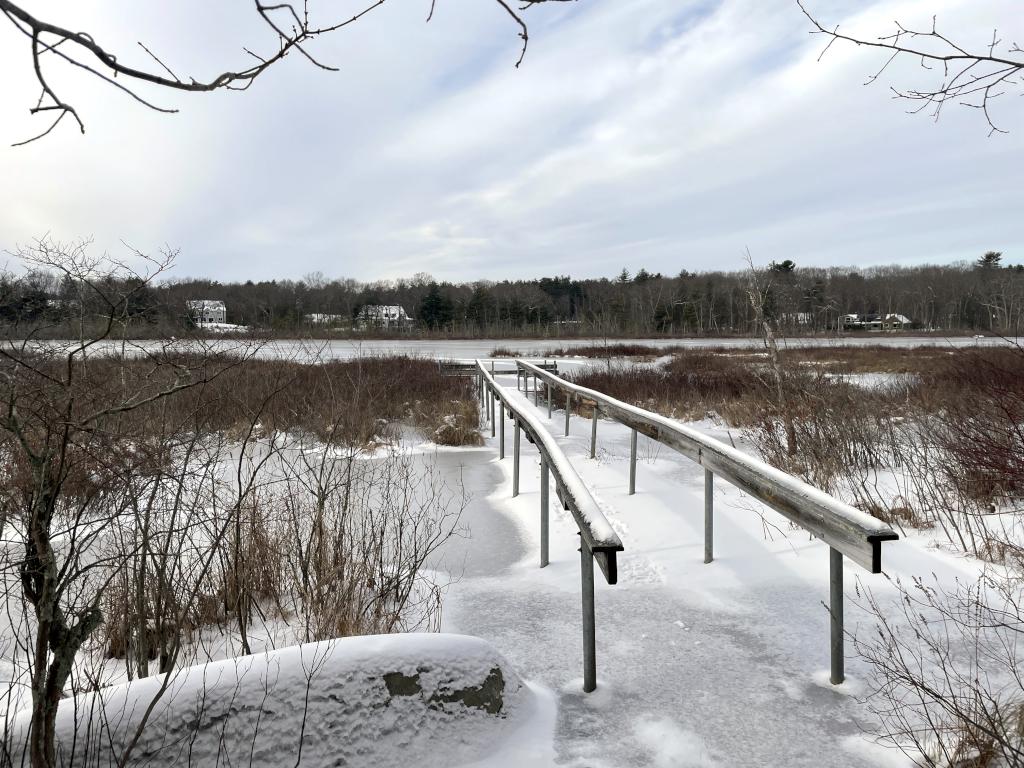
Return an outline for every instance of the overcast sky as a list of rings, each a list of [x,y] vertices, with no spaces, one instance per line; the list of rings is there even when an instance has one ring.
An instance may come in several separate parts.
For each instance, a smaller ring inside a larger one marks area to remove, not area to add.
[[[0,32],[0,250],[48,233],[57,239],[95,238],[95,249],[119,255],[122,241],[149,252],[166,245],[181,249],[174,275],[233,280],[299,277],[311,272],[367,280],[427,273],[448,280],[614,275],[623,267],[676,274],[679,270],[739,269],[747,247],[757,263],[790,258],[803,265],[951,262],[1002,249],[1010,262],[1024,262],[1024,197],[1020,177],[1024,155],[1024,98],[1004,95],[994,115],[1010,134],[991,137],[978,111],[951,108],[937,124],[890,97],[889,85],[926,84],[931,74],[915,67],[894,70],[870,88],[861,85],[884,59],[867,51],[835,46],[819,64],[822,41],[813,37],[794,0],[582,0],[530,9],[530,48],[519,70],[517,30],[496,3],[479,0],[438,0],[433,21],[424,24],[430,0],[391,0],[354,26],[312,46],[318,56],[342,71],[328,74],[293,55],[243,93],[181,95],[148,90],[146,96],[181,111],[170,116],[153,113],[115,91],[55,64],[48,79],[87,122],[84,136],[67,121],[45,140],[17,150],[5,147],[43,127],[28,111],[38,97],[25,42],[6,24]],[[32,12],[88,32],[129,61],[144,65],[141,39],[177,72],[200,76],[244,66],[243,48],[274,48],[246,1],[145,3],[129,0],[25,1]],[[997,26],[1003,40],[1024,42],[1024,18],[1017,0],[957,0],[871,3],[810,0],[824,22],[877,35],[890,31],[893,19],[927,27],[934,12],[948,35],[981,48]],[[315,11],[354,4],[309,0]]]

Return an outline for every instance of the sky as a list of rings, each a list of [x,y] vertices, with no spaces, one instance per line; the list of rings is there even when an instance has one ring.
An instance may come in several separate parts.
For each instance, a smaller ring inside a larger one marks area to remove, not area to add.
[[[38,95],[25,39],[0,22],[0,250],[12,251],[42,236],[68,242],[91,237],[95,254],[178,250],[173,276],[227,280],[296,279],[313,273],[369,281],[427,273],[442,280],[615,276],[622,268],[663,272],[742,269],[747,249],[757,265],[789,258],[802,266],[949,263],[999,249],[1009,263],[1024,263],[1024,192],[1018,178],[1024,157],[1024,101],[1021,89],[998,100],[994,118],[1010,133],[992,136],[977,109],[948,109],[937,122],[893,98],[890,88],[929,84],[937,74],[906,61],[864,86],[885,60],[880,53],[837,44],[819,61],[824,41],[814,36],[794,0],[584,0],[529,8],[530,47],[520,68],[518,30],[498,4],[484,0],[439,0],[428,24],[429,0],[389,0],[357,23],[311,45],[311,52],[340,71],[326,72],[292,55],[241,92],[185,94],[142,88],[142,95],[179,113],[159,114],[64,64],[51,63],[46,76],[63,98],[75,105],[87,125],[84,136],[68,120],[44,140],[17,149],[7,146],[43,129],[43,118],[28,114]],[[275,46],[246,0],[140,3],[127,0],[24,0],[31,13],[89,33],[128,63],[151,66],[139,40],[177,72],[203,77],[246,64],[243,47],[266,52]],[[927,28],[936,13],[941,30],[974,47],[985,47],[996,27],[1003,42],[1024,41],[1024,21],[1015,0],[931,0],[923,2],[808,0],[824,24],[873,37],[891,31],[894,20]],[[357,9],[352,1],[309,0],[324,20]]]

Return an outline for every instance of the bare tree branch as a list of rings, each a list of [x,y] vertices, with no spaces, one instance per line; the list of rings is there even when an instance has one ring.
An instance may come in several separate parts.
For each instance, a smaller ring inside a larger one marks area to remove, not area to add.
[[[307,48],[312,41],[351,25],[384,4],[387,0],[367,0],[367,4],[353,15],[332,23],[320,25],[310,22],[308,3],[304,1],[301,13],[289,2],[271,3],[254,0],[254,10],[276,38],[277,48],[273,53],[259,54],[244,45],[241,50],[255,61],[241,68],[226,70],[212,77],[179,76],[143,42],[137,42],[157,67],[153,70],[130,66],[86,32],[76,32],[37,17],[12,0],[0,0],[0,15],[31,40],[34,75],[42,90],[39,101],[30,113],[55,112],[57,116],[44,131],[12,146],[22,146],[45,137],[68,115],[72,116],[84,134],[84,124],[74,107],[61,99],[49,85],[44,74],[44,58],[49,54],[90,73],[125,92],[144,105],[158,111],[174,113],[178,110],[158,107],[136,93],[132,87],[143,84],[192,93],[215,91],[221,89],[246,90],[261,74],[294,51],[318,68],[336,72],[338,68],[322,62]],[[522,46],[515,66],[519,67],[525,55],[528,42],[527,26],[520,12],[533,6],[548,2],[572,2],[576,0],[522,0],[517,10],[505,0],[493,0],[518,24]],[[430,0],[427,22],[434,16],[436,0]],[[126,80],[132,85],[124,85],[113,78]]]
[[[1016,42],[1010,45],[1004,54],[996,54],[1001,42],[995,29],[990,41],[982,50],[972,51],[940,32],[934,16],[930,29],[921,30],[908,27],[897,21],[895,32],[872,39],[841,33],[838,26],[829,29],[809,11],[802,0],[796,0],[798,7],[813,26],[811,34],[825,36],[829,40],[818,60],[838,41],[885,51],[890,54],[884,65],[867,80],[866,84],[874,83],[897,59],[906,58],[917,60],[923,69],[935,72],[940,79],[934,87],[920,88],[891,88],[895,98],[903,99],[916,103],[908,111],[913,114],[929,110],[936,121],[949,101],[982,111],[991,133],[1007,133],[995,123],[990,111],[990,102],[1010,89],[1019,89],[1024,82],[1024,52]]]

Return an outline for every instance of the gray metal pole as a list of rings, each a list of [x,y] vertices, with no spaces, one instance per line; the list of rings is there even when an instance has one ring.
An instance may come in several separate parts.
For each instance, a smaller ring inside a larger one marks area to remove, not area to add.
[[[519,478],[520,456],[520,436],[521,428],[517,419],[515,425],[513,445],[513,489],[512,496],[515,497],[519,495]]]
[[[593,408],[593,412],[591,430],[590,458],[596,458],[596,441],[597,431],[598,409],[597,404],[594,403]]]
[[[547,404],[548,415],[549,421],[552,417],[552,406],[553,408],[552,390],[550,384],[545,383],[545,393]]]
[[[636,475],[637,453],[637,429],[631,429],[630,454],[629,479],[629,495],[635,495]]]
[[[540,508],[540,521],[541,525],[540,538],[540,568],[549,565],[549,469],[546,461],[542,457],[541,465]]]
[[[713,559],[713,513],[714,491],[714,474],[709,470],[705,469],[705,526],[704,549],[704,563],[710,563]]]
[[[566,397],[565,422],[565,427],[564,434],[567,438],[569,436],[570,426],[570,418],[572,394],[567,392]]]
[[[583,690],[588,693],[595,690],[597,681],[596,668],[595,604],[594,599],[594,575],[593,556],[585,542],[581,540],[581,568],[583,635],[584,665],[584,679]]]
[[[534,385],[533,394],[533,398],[535,407],[539,406],[538,405],[538,395],[539,391],[538,386],[538,379],[535,373],[533,379],[533,387]]]
[[[830,547],[830,603],[831,625],[830,651],[831,655],[831,669],[830,682],[834,685],[838,685],[844,682],[845,678],[844,665],[844,647],[843,626],[844,622],[843,593],[843,558],[842,553],[834,548]]]
[[[499,401],[497,405],[499,416],[498,422],[499,430],[499,459],[503,459],[505,446],[504,439],[504,434],[505,410],[504,403]]]
[[[495,423],[496,419],[496,398],[495,393],[491,390],[490,395],[489,408],[490,416],[491,438],[495,437],[495,433],[496,427]]]

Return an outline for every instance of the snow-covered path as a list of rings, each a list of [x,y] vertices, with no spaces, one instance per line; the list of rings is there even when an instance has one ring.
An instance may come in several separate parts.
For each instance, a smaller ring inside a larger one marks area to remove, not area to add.
[[[482,636],[502,651],[525,678],[554,689],[560,695],[555,744],[559,764],[574,766],[905,766],[905,757],[871,743],[862,733],[869,714],[853,695],[862,692],[864,671],[855,658],[847,658],[848,682],[837,689],[828,684],[828,555],[828,548],[727,484],[716,482],[716,560],[703,564],[703,470],[676,453],[640,437],[637,495],[627,496],[629,430],[606,420],[599,422],[597,459],[589,459],[589,420],[573,417],[570,437],[563,438],[564,412],[558,412],[548,425],[624,540],[619,585],[597,584],[598,691],[587,696],[581,692],[582,658],[579,571],[575,524],[556,502],[552,506],[551,566],[539,569],[539,474],[536,450],[524,439],[520,497],[511,499],[511,429],[506,429],[507,459],[497,461],[496,441],[488,438],[486,449],[438,454],[441,465],[460,472],[474,497],[465,519],[470,531],[462,553],[449,550],[450,561],[465,557],[464,577],[449,590],[443,629]],[[909,540],[887,545],[883,561],[888,573],[973,574],[973,566]],[[884,576],[871,576],[847,560],[847,629],[866,628],[870,620],[853,602],[856,580],[879,591],[892,591]],[[514,392],[514,376],[498,380]]]

